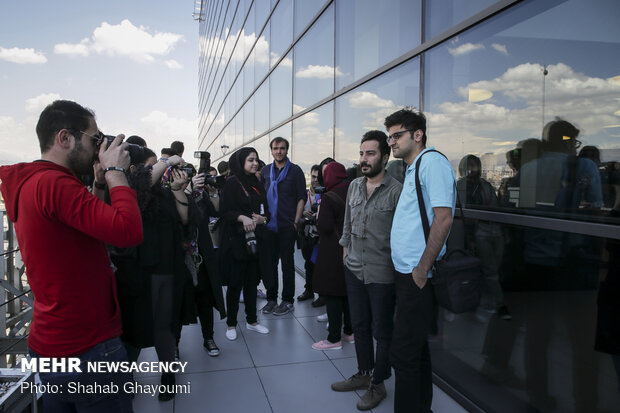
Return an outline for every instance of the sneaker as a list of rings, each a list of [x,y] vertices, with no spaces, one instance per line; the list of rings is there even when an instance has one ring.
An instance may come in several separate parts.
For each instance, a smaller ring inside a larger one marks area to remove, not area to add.
[[[239,301],[239,303],[244,303],[244,300],[243,291],[241,291]]]
[[[317,321],[320,322],[326,322],[328,321],[328,317],[327,313],[324,313],[318,316],[317,317]]]
[[[349,335],[348,335],[343,332],[341,334],[341,339],[351,344],[354,344],[355,342],[354,335],[353,333]]]
[[[272,314],[277,306],[277,302],[275,301],[268,301],[266,305],[262,308],[262,313],[265,314]]]
[[[214,357],[218,356],[220,354],[220,350],[216,344],[213,339],[208,339],[206,340],[205,340],[203,345],[207,351],[209,356]]]
[[[497,315],[502,319],[507,321],[512,320],[512,316],[505,305],[502,306],[497,309]]]
[[[277,316],[281,316],[289,313],[293,311],[294,311],[294,307],[292,303],[285,301],[283,301],[274,309],[273,314]]]
[[[322,340],[318,342],[317,342],[312,345],[312,348],[316,350],[338,350],[342,349],[342,343],[343,342],[339,341],[335,343],[332,343],[327,340]]]
[[[269,333],[269,329],[266,327],[257,323],[258,324],[254,325],[247,323],[249,324],[246,324],[247,329],[253,331],[257,332],[261,334],[267,334]]]
[[[233,341],[237,339],[237,337],[236,326],[235,328],[231,328],[227,329],[226,334],[225,334],[227,339]]]
[[[339,392],[345,392],[357,390],[367,389],[370,385],[371,381],[371,377],[369,374],[363,375],[358,372],[349,378],[343,381],[332,383],[331,386],[332,390]]]
[[[387,394],[384,383],[376,384],[371,383],[368,388],[367,392],[360,399],[357,404],[357,410],[369,410],[373,409],[380,404],[381,401],[386,398]]]
[[[304,301],[310,299],[314,299],[314,294],[313,292],[309,290],[306,290],[301,294],[297,297],[298,302],[299,301]]]
[[[326,304],[326,298],[322,296],[320,296],[315,300],[313,301],[311,305],[316,308],[319,307],[325,306]]]
[[[257,289],[257,298],[266,299],[267,297],[266,293],[261,289]]]

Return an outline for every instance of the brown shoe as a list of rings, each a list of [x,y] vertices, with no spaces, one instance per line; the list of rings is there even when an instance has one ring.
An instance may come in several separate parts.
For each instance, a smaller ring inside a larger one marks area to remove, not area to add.
[[[370,386],[371,375],[363,375],[358,372],[349,378],[343,381],[332,383],[331,386],[332,390],[340,392],[354,391],[355,390],[366,389]]]
[[[369,410],[373,409],[380,404],[381,401],[386,398],[387,395],[384,383],[376,384],[371,383],[368,388],[367,392],[363,395],[357,405],[357,410]]]

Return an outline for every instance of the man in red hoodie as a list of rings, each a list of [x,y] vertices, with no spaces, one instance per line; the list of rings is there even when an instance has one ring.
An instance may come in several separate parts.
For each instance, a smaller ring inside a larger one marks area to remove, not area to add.
[[[131,397],[123,391],[123,384],[131,378],[127,374],[88,373],[86,361],[127,361],[126,352],[120,341],[121,321],[114,276],[106,249],[106,243],[121,247],[130,247],[142,243],[142,223],[135,192],[129,188],[124,171],[129,165],[129,156],[121,134],[107,147],[95,121],[94,113],[74,102],[58,100],[46,107],[41,114],[36,128],[41,150],[41,160],[0,167],[1,190],[9,218],[14,224],[29,283],[35,297],[32,322],[27,344],[33,357],[80,357],[82,373],[39,373],[43,385],[58,385],[59,392],[43,394],[45,411],[57,412],[72,411],[121,412],[132,411]],[[116,383],[119,387],[119,394],[104,394],[70,393],[69,383],[94,384]],[[77,176],[92,173],[94,164],[96,192],[109,187],[111,205],[107,204],[88,191]]]

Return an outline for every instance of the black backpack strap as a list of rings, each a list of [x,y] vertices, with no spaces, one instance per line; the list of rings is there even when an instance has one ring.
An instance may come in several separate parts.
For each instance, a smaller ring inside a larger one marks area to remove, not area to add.
[[[430,233],[430,227],[424,201],[421,187],[419,177],[419,170],[422,158],[424,154],[432,152],[436,152],[442,155],[447,161],[447,157],[442,153],[436,150],[432,149],[422,153],[418,158],[416,162],[415,171],[415,178],[416,190],[420,211],[420,215],[423,227],[425,237],[425,241],[428,242],[428,238]],[[459,206],[462,218],[464,219],[462,204],[458,198],[458,192],[456,189],[456,181],[454,185],[457,198],[457,202]]]

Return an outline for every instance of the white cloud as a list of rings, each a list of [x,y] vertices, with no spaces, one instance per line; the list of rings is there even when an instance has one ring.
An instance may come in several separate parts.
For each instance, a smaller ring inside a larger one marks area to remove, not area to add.
[[[6,48],[0,47],[0,60],[4,60],[12,63],[23,64],[42,64],[47,62],[47,58],[43,54],[42,52],[36,51],[32,48],[27,48],[23,49],[17,48]]]
[[[492,48],[501,53],[505,55],[508,55],[507,47],[504,45],[496,43],[492,43]]]
[[[465,54],[478,50],[485,49],[485,45],[479,44],[466,43],[464,44],[454,48],[448,48],[449,53],[454,56],[464,55]]]
[[[56,93],[48,93],[46,94],[42,94],[32,98],[27,99],[26,102],[25,108],[27,112],[36,114],[37,115],[48,105],[54,101],[59,99],[62,97]]]
[[[40,152],[37,138],[35,132],[36,119],[33,117],[27,119],[23,122],[19,122],[8,116],[0,116],[0,164],[10,164],[20,162],[31,161],[40,158]]]
[[[170,59],[172,60],[168,60],[164,61],[164,64],[170,69],[180,69],[184,67],[177,61],[175,60]]]
[[[339,68],[335,68],[331,66],[327,65],[309,65],[308,67],[299,69],[295,75],[299,78],[309,78],[326,79],[333,78],[335,72],[335,76],[343,76],[343,74]]]
[[[352,108],[360,109],[377,108],[391,108],[395,106],[393,101],[384,99],[380,97],[374,93],[365,91],[360,91],[352,94],[349,98],[349,103]]]
[[[129,20],[125,19],[119,25],[114,25],[104,22],[94,30],[90,39],[84,39],[78,44],[63,43],[57,44],[54,49],[55,53],[73,56],[86,56],[92,53],[110,56],[117,56],[126,57],[141,63],[151,63],[155,61],[155,56],[164,56],[170,54],[178,43],[183,39],[183,35],[166,32],[157,32],[152,35],[146,27],[133,25]]]
[[[197,139],[197,119],[189,119],[177,118],[169,115],[164,111],[154,110],[140,118],[142,125],[139,129],[138,135],[143,137],[147,140],[148,146],[157,152],[163,147],[169,147],[170,143],[175,140],[179,140],[184,142],[186,147],[185,159],[192,162],[193,151],[192,147],[196,145]]]

